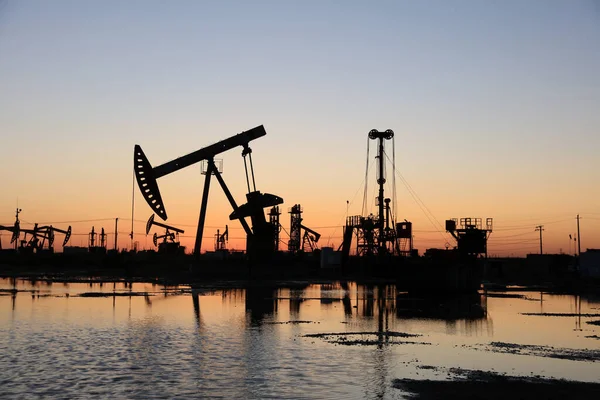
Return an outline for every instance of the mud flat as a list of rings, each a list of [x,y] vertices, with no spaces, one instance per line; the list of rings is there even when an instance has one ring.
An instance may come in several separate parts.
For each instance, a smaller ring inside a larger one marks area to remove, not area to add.
[[[557,317],[600,317],[600,313],[520,313],[521,315],[530,316],[536,316]]]
[[[420,334],[412,334],[400,332],[385,331],[387,332],[354,332],[332,333],[320,333],[303,335],[303,337],[310,338],[319,338],[328,343],[349,346],[358,345],[363,346],[389,344],[399,345],[406,344],[431,345],[429,342],[411,341],[397,340],[400,338],[410,338],[424,336]]]
[[[274,325],[279,324],[318,324],[321,322],[315,321],[314,321],[294,320],[289,320],[291,321],[283,321],[269,322],[265,322],[265,324],[270,324]]]
[[[528,300],[533,301],[539,301],[539,299],[536,299],[522,294],[508,293],[502,293],[488,292],[484,294],[489,298],[511,298]]]
[[[144,296],[146,297],[151,296],[155,296],[155,294],[147,292],[85,292],[81,293],[71,296],[76,297],[100,297],[104,298],[117,297],[123,297]]]
[[[8,295],[20,293],[36,293],[40,291],[37,289],[0,289],[0,295]]]
[[[409,398],[426,400],[433,399],[518,399],[585,399],[600,398],[600,384],[544,378],[539,376],[528,377],[524,376],[511,376],[499,373],[476,370],[467,370],[454,368],[447,371],[451,380],[434,380],[426,379],[422,380],[402,378],[393,380],[392,386],[409,394]],[[423,366],[419,368],[438,370],[444,370],[439,368],[430,366]]]
[[[469,346],[463,346],[479,350],[484,350],[499,353],[522,355],[544,357],[581,361],[596,362],[600,361],[600,350],[588,349],[580,349],[556,348],[551,346],[531,345],[526,345],[513,343],[499,342],[492,342],[488,344]]]

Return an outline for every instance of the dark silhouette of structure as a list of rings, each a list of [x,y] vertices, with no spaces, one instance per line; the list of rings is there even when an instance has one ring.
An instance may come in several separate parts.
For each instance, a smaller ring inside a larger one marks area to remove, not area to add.
[[[281,212],[280,211],[279,206],[274,206],[270,209],[269,214],[269,222],[273,228],[274,232],[273,240],[274,242],[274,250],[275,252],[279,251],[280,235],[281,230],[280,219]]]
[[[290,238],[288,242],[288,250],[291,254],[295,254],[300,251],[307,252],[312,252],[318,248],[317,244],[321,236],[319,233],[309,228],[302,224],[303,219],[302,216],[303,210],[300,204],[296,204],[289,209],[291,221],[290,219]]]
[[[66,230],[60,229],[49,225],[39,226],[36,222],[33,229],[23,229],[20,225],[19,214],[23,211],[17,207],[15,217],[15,222],[12,227],[0,226],[0,230],[12,232],[10,244],[14,244],[16,250],[22,253],[35,253],[45,251],[54,252],[53,246],[56,233],[60,233],[65,235],[63,246],[67,244],[71,236],[71,226]],[[20,240],[21,233],[25,234],[23,240]],[[30,235],[29,240],[26,236]]]
[[[169,254],[183,253],[184,247],[180,245],[179,238],[179,234],[184,232],[184,230],[168,225],[154,221],[154,213],[149,218],[146,225],[146,235],[148,235],[153,225],[166,229],[164,235],[158,235],[154,232],[153,239],[153,243],[155,247],[158,247],[158,252]]]
[[[457,241],[457,248],[460,256],[467,257],[485,255],[487,258],[487,241],[493,230],[493,218],[487,218],[485,227],[483,227],[481,218],[461,218],[460,221],[457,219],[446,220],[446,231],[450,233]]]
[[[385,142],[394,139],[394,132],[389,129],[385,131],[371,130],[368,135],[369,139],[377,141],[377,173],[378,195],[376,199],[378,214],[365,216],[361,215],[348,216],[344,230],[343,242],[341,246],[343,260],[347,260],[350,253],[353,236],[356,236],[356,255],[361,256],[377,256],[381,257],[393,255],[410,255],[412,251],[412,223],[406,220],[397,224],[393,217],[392,198],[385,198],[386,168],[385,159],[387,155],[385,148]],[[365,197],[367,192],[367,179],[365,179]],[[367,155],[367,173],[369,169],[369,159]],[[394,155],[391,164],[395,164]]]
[[[156,179],[205,160],[205,168],[203,172],[205,176],[204,187],[194,250],[194,254],[199,256],[201,248],[211,177],[215,176],[232,207],[233,211],[229,216],[230,220],[239,220],[247,236],[246,252],[250,260],[262,260],[267,259],[275,252],[274,239],[276,233],[274,227],[265,219],[264,208],[276,206],[283,203],[283,199],[278,196],[256,190],[254,171],[252,161],[252,151],[248,143],[267,134],[262,125],[153,168],[139,145],[135,145],[134,152],[134,170],[138,185],[146,202],[159,217],[166,221],[167,215]],[[239,146],[243,147],[242,155],[244,160],[247,188],[248,186],[247,203],[238,206],[223,179],[214,161],[214,156]],[[246,221],[246,217],[250,218],[252,225],[251,229]]]
[[[88,252],[98,254],[105,254],[107,249],[106,248],[106,235],[104,229],[105,228],[101,228],[101,233],[99,234],[95,231],[95,227],[93,225],[91,230],[88,234]],[[98,236],[100,239],[100,243],[98,246]]]
[[[542,233],[544,230],[543,225],[538,225],[540,226],[536,226],[535,231],[539,231],[540,234],[539,239],[540,250],[540,254],[543,254],[543,240]]]
[[[215,251],[227,251],[228,233],[228,227],[226,224],[226,227],[222,235],[218,229],[217,232],[215,236]]]

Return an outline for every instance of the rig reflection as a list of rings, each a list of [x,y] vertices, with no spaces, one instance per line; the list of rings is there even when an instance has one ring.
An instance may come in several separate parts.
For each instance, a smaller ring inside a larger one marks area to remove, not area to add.
[[[299,323],[321,318],[320,313],[315,310],[315,305],[323,311],[339,312],[341,320],[348,324],[367,324],[371,331],[385,332],[391,329],[397,329],[399,325],[413,321],[421,321],[428,324],[441,324],[445,332],[470,334],[484,331],[491,335],[492,323],[487,314],[487,299],[485,295],[478,294],[457,296],[442,295],[438,296],[416,297],[401,291],[394,285],[359,284],[352,282],[338,282],[329,284],[260,285],[254,284],[244,288],[219,289],[223,300],[244,307],[247,327],[256,327],[268,323]],[[195,318],[201,322],[201,292],[192,290]]]

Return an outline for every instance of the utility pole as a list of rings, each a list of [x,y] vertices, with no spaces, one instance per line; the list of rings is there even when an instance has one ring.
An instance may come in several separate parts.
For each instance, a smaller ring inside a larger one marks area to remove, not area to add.
[[[580,229],[580,223],[579,225],[580,217],[578,213],[577,215],[577,238],[578,252],[578,256],[580,256],[581,250],[581,246]]]
[[[115,218],[115,232],[114,247],[115,251],[119,252],[118,251],[117,243],[118,233],[118,218]]]
[[[544,232],[543,225],[539,225],[538,227],[537,225],[535,231],[539,231],[540,233],[540,254],[543,254],[542,234],[543,230]]]

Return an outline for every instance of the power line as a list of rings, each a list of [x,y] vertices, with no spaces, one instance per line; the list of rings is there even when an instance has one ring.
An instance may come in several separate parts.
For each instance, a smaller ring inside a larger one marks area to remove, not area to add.
[[[66,221],[62,221],[44,222],[40,222],[37,224],[54,224],[73,223],[85,223],[90,222],[111,221],[115,219],[113,218],[101,218],[97,219],[79,220]]]
[[[535,245],[537,241],[537,239],[533,239],[532,241],[520,242],[515,242],[495,243],[489,243],[488,246],[490,247],[505,246],[518,245],[523,244],[523,245],[531,243],[533,245]]]
[[[446,243],[451,240],[449,235],[445,231],[442,226],[422,200],[414,190],[408,182],[398,170],[394,168],[394,172],[396,173],[415,202],[432,225],[433,227],[439,229],[437,231]],[[390,161],[389,156],[384,151],[384,153],[389,162]],[[445,232],[446,236],[443,236]]]
[[[493,238],[494,240],[499,238],[503,239],[504,238],[509,238],[523,236],[532,234],[532,232],[523,232],[525,233],[521,233],[512,235],[500,236],[494,235],[490,240]]]
[[[505,230],[510,229],[518,229],[523,228],[521,229],[531,228],[533,224],[523,224],[519,225],[507,225],[500,228]],[[546,225],[558,223],[570,221],[572,221],[571,217],[568,219],[555,220],[549,221],[547,221],[537,222],[544,225]]]

